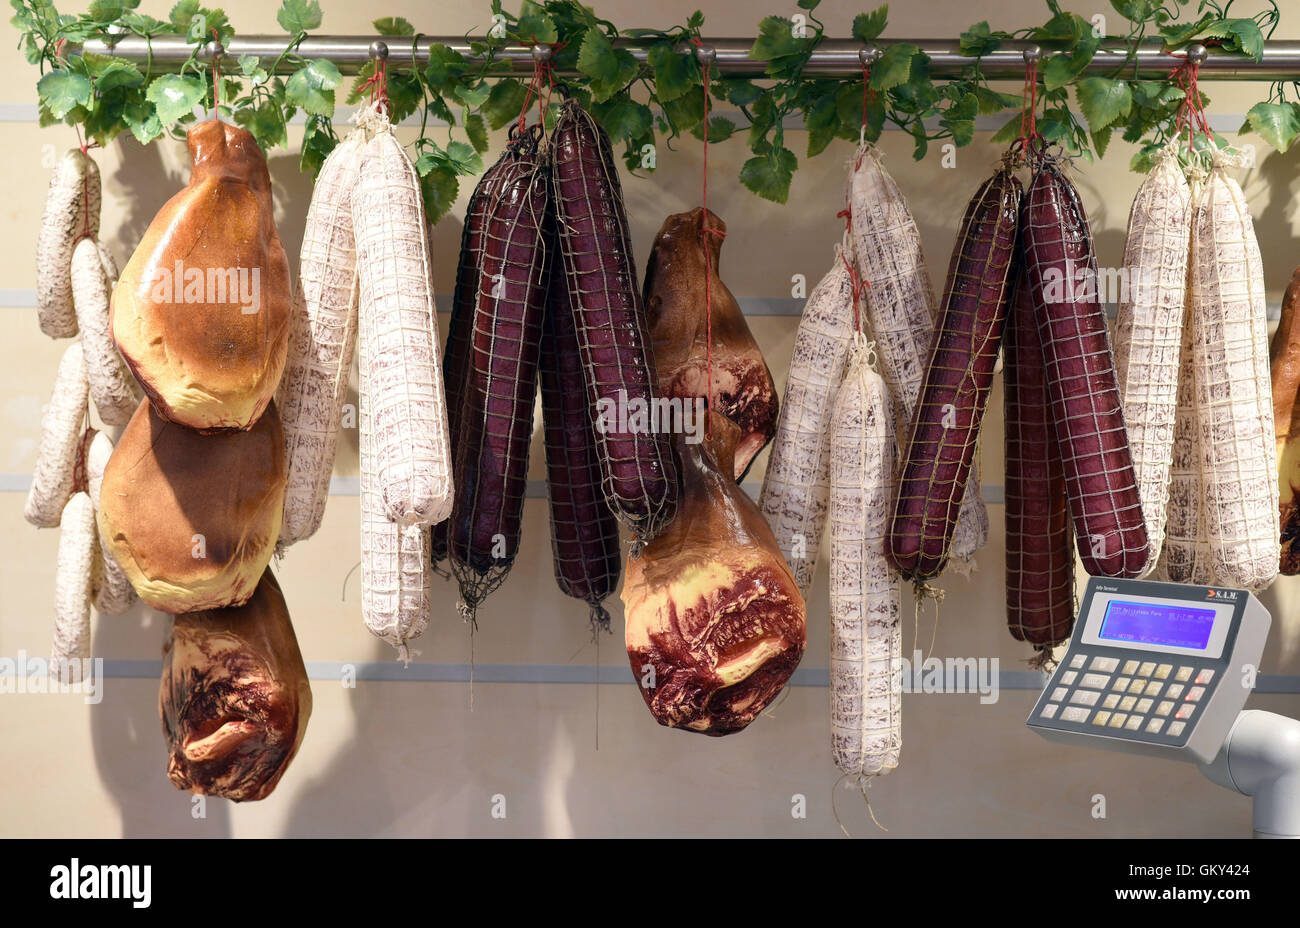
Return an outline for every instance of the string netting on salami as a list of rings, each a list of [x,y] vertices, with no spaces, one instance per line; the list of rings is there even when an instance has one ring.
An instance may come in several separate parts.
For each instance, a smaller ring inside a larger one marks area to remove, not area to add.
[[[856,152],[846,191],[851,223],[854,257],[860,277],[866,281],[866,329],[875,342],[880,371],[889,388],[894,406],[896,435],[901,442],[907,442],[930,355],[937,308],[915,221],[899,188],[881,162],[881,153],[871,144],[863,144]],[[950,552],[962,561],[968,560],[987,542],[988,516],[979,492],[978,465],[973,462]]]
[[[1145,570],[1149,559],[1149,544],[1120,399],[1104,310],[1098,296],[1095,259],[1087,219],[1075,188],[1061,173],[1054,159],[1042,160],[1025,199],[1021,225],[1028,281],[1044,358],[1047,384],[1079,554],[1086,570],[1093,576],[1135,577]]]
[[[532,131],[511,143],[511,159],[502,170],[496,194],[491,197],[483,232],[482,266],[463,377],[456,465],[457,483],[450,530],[450,564],[460,588],[465,615],[472,620],[479,605],[507,576],[518,552],[527,479],[542,326],[546,305],[550,250],[546,232],[550,178],[546,156],[538,150],[540,131]]]
[[[1180,377],[1180,357],[1186,300],[1191,212],[1191,191],[1171,148],[1158,154],[1154,169],[1138,190],[1130,211],[1116,327],[1115,366],[1150,549],[1147,572],[1157,563],[1165,532]]]
[[[650,409],[659,389],[649,351],[648,327],[631,251],[630,234],[612,150],[606,133],[576,101],[566,101],[552,134],[554,207],[563,268],[572,305],[602,470],[604,491],[611,508],[635,535],[632,553],[635,557],[644,543],[655,536],[675,515],[678,489],[676,466],[666,431],[637,426],[631,413],[635,408]]]
[[[1245,166],[1250,154],[1218,151],[1194,209],[1191,237],[1192,363],[1197,372],[1196,409],[1199,429],[1204,513],[1212,572],[1217,583],[1256,590],[1271,584],[1279,564],[1278,485],[1263,271],[1258,244],[1244,193],[1225,168]]]

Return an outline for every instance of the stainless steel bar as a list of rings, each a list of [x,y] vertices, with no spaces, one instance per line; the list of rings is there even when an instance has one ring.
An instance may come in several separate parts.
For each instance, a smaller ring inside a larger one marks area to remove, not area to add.
[[[1300,79],[1300,41],[1268,41],[1260,63],[1213,49],[1200,70],[1205,79],[1268,80]],[[193,49],[181,36],[158,36],[150,42],[135,36],[123,36],[112,43],[94,39],[85,43],[86,51],[110,54],[142,63],[151,58],[152,66],[160,71],[173,70],[189,58]],[[1124,65],[1126,76],[1152,78],[1165,76],[1178,60],[1165,51],[1158,40],[1143,44],[1126,65],[1123,43],[1108,39],[1088,67],[1089,73],[1107,74]],[[345,74],[355,74],[367,61],[373,36],[307,36],[297,51],[304,58],[328,58]],[[852,39],[826,39],[805,68],[807,74],[825,77],[854,77],[862,73],[858,55],[863,45]],[[439,43],[472,57],[466,37],[425,37],[415,40],[397,37],[385,38],[392,68],[426,63],[430,44]],[[753,39],[721,38],[706,40],[716,51],[716,69],[727,74],[761,76],[765,63],[748,57]],[[937,77],[955,77],[975,60],[959,54],[955,40],[898,39],[919,46],[930,58],[930,72]],[[981,72],[990,79],[1017,79],[1023,76],[1022,50],[1032,43],[1017,41],[982,58]],[[284,49],[288,36],[234,36],[226,50],[227,56],[253,55],[270,64]],[[496,56],[511,72],[530,72],[533,65],[531,49],[525,46],[499,47]],[[620,40],[639,60],[645,61],[645,47],[636,41]],[[281,63],[281,72],[292,70],[292,65]]]

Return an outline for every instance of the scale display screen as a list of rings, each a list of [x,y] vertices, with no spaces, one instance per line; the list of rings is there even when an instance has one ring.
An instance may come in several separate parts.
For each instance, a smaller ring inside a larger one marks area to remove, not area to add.
[[[1199,650],[1204,650],[1211,638],[1217,610],[1189,604],[1170,604],[1128,601],[1113,599],[1107,605],[1098,637],[1103,640]]]

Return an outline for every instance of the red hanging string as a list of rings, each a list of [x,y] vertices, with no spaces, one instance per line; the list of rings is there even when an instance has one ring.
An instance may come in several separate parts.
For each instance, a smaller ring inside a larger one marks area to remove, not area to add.
[[[864,152],[862,150],[862,142],[865,138],[865,130],[867,125],[869,100],[873,94],[869,87],[870,65],[862,62],[863,86],[863,100],[859,148],[854,165],[854,170],[859,169]]]
[[[860,275],[853,262],[849,261],[843,249],[840,253],[840,258],[850,278],[853,305],[855,333],[862,334],[860,307],[860,301],[864,292],[870,285],[868,281]],[[847,208],[837,213],[837,218],[844,219],[846,232],[851,234],[852,228],[852,218],[851,209]]]
[[[214,56],[211,67],[212,73],[213,103],[213,118],[219,118],[219,90],[220,62],[219,57]],[[214,42],[219,42],[219,33],[214,27],[211,31]]]
[[[360,86],[361,91],[369,90],[369,96],[371,104],[379,104],[387,115],[391,111],[389,103],[386,64],[386,60],[374,59],[375,71]]]
[[[1024,86],[1022,92],[1022,104],[1020,134],[1016,143],[1024,149],[1028,149],[1040,138],[1036,125],[1037,85],[1037,72],[1038,62],[1036,58],[1031,58],[1026,63]]]
[[[712,317],[711,282],[713,274],[711,249],[706,237],[712,235],[720,240],[725,238],[725,231],[708,227],[707,185],[708,173],[708,127],[710,111],[710,62],[706,60],[701,63],[704,93],[702,185],[702,207],[704,211],[701,223],[701,243],[706,265],[706,366],[708,401],[710,410],[713,396]],[[712,439],[711,418],[706,421],[706,437]],[[699,37],[693,37],[690,42],[697,48],[703,48],[703,44]]]
[[[566,43],[558,43],[551,46],[552,54],[548,59],[542,61],[535,58],[533,72],[529,82],[526,86],[525,97],[518,120],[518,131],[521,135],[526,128],[526,116],[535,97],[539,107],[539,122],[544,123],[545,115],[549,108],[551,95],[554,88],[554,58],[556,53],[565,47]],[[534,48],[537,43],[534,36]]]
[[[1185,98],[1178,110],[1175,125],[1175,137],[1180,136],[1186,127],[1189,151],[1195,153],[1195,135],[1198,130],[1207,139],[1212,137],[1198,88],[1199,62],[1185,59],[1182,64],[1171,71],[1169,77],[1185,92]],[[1185,53],[1179,54],[1175,53],[1176,57],[1187,58]]]

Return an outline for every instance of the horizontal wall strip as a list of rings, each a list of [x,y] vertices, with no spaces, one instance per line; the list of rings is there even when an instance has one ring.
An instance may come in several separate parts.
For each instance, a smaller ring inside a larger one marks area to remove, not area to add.
[[[782,297],[737,297],[737,301],[744,315],[748,317],[801,317],[807,298]],[[35,289],[0,289],[0,308],[22,309],[36,307]],[[1281,302],[1268,304],[1266,310],[1268,320],[1275,321],[1280,318],[1281,306]],[[1107,316],[1114,320],[1117,310],[1117,303],[1107,303]],[[818,280],[809,276],[806,289],[811,290]],[[450,309],[440,309],[440,315],[449,315]]]
[[[475,683],[574,684],[632,684],[636,682],[629,666],[524,664],[479,664],[414,662],[405,666],[394,660],[349,662],[333,661],[306,661],[306,667],[311,680],[338,682],[346,672],[353,674],[357,680],[387,682],[468,683],[472,678]],[[161,673],[161,661],[154,660],[108,659],[103,664],[104,677],[111,679],[157,679]],[[1000,670],[997,676],[997,688],[1003,690],[1041,690],[1048,677],[1040,671]],[[1262,694],[1300,694],[1300,675],[1265,674],[1258,677],[1255,692]],[[798,668],[791,677],[791,685],[805,687],[829,687],[829,670],[825,668]]]
[[[31,488],[31,474],[0,473],[0,492],[9,493],[26,493]],[[330,482],[330,496],[359,496],[359,477],[349,476],[333,476]],[[981,494],[985,503],[999,505],[1005,501],[1003,485],[985,484],[981,486]],[[527,481],[526,499],[546,499],[548,494],[546,481],[541,479]],[[750,480],[741,484],[742,489],[756,500],[761,490],[761,480]]]

